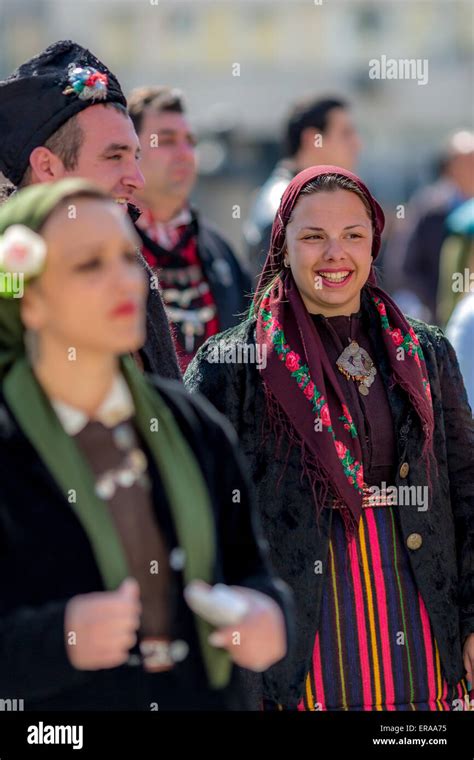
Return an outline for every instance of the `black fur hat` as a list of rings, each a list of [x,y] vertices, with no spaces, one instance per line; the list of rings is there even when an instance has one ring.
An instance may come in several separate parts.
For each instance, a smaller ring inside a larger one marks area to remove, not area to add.
[[[14,185],[18,185],[28,167],[30,154],[34,148],[43,144],[57,129],[76,113],[94,104],[112,102],[119,103],[126,107],[126,99],[117,79],[104,64],[89,51],[71,40],[63,40],[54,43],[45,50],[24,63],[5,80],[0,81],[0,170]]]

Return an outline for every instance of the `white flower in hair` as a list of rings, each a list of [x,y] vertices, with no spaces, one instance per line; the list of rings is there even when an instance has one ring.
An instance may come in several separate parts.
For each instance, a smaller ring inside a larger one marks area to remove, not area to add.
[[[24,225],[14,224],[7,228],[5,232],[0,238],[0,269],[4,272],[11,272],[22,273],[29,279],[39,274],[43,270],[47,249],[45,241],[41,236]]]

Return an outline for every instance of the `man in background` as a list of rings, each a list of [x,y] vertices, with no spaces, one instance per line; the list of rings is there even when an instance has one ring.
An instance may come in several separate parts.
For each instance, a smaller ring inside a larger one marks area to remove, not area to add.
[[[457,131],[449,137],[441,155],[438,179],[417,191],[409,203],[405,220],[400,220],[400,229],[395,231],[388,243],[384,263],[391,291],[402,310],[417,318],[438,324],[442,321],[442,315],[438,313],[437,302],[441,252],[444,243],[450,232],[446,222],[451,213],[474,195],[474,132],[465,129]]]
[[[134,192],[143,186],[143,176],[139,168],[140,146],[132,123],[128,115],[126,99],[114,74],[91,52],[70,39],[52,43],[48,48],[24,63],[5,80],[0,82],[0,169],[11,184],[11,190],[34,184],[54,181],[66,177],[82,177],[95,182],[107,191],[134,220],[139,212],[131,202]],[[169,326],[155,277],[137,249],[137,255],[147,274],[149,281],[147,308],[147,335],[145,345],[136,358],[143,369],[168,378],[181,379]]]
[[[302,100],[293,106],[285,128],[284,151],[285,158],[278,162],[270,176],[260,189],[251,210],[244,229],[244,234],[250,270],[253,278],[253,287],[261,270],[268,251],[272,225],[282,195],[287,186],[296,174],[310,166],[327,164],[339,166],[352,171],[355,167],[361,147],[361,143],[351,117],[348,104],[344,100],[336,98]]]
[[[136,225],[143,244],[142,252],[151,268],[158,273],[168,316],[175,329],[176,348],[181,369],[184,371],[200,346],[212,335],[237,324],[249,306],[246,297],[250,289],[250,281],[229,245],[218,231],[202,218],[189,199],[197,177],[196,139],[186,114],[183,98],[179,91],[163,86],[150,86],[136,89],[129,96],[129,112],[142,146],[141,169],[145,178],[145,186],[136,187],[135,197],[142,213]]]

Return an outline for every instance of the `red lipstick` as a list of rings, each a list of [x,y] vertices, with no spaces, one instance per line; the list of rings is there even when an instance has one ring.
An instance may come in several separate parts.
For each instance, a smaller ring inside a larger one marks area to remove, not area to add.
[[[138,310],[137,304],[133,301],[127,301],[120,304],[114,309],[111,312],[111,316],[116,317],[130,316],[136,314]]]

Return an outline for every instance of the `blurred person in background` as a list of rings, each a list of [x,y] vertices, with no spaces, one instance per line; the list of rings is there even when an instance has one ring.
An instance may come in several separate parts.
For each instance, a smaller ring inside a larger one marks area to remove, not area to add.
[[[394,230],[388,243],[384,260],[387,281],[391,286],[391,291],[402,309],[411,315],[429,322],[442,323],[442,316],[438,313],[437,302],[441,249],[449,233],[446,221],[450,213],[474,195],[474,132],[463,129],[455,132],[448,140],[441,159],[439,178],[433,183],[419,190],[408,204],[406,219],[398,223],[402,226],[398,232]]]
[[[474,290],[474,197],[453,211],[446,219],[446,227],[448,235],[443,244],[440,255],[439,276],[437,299],[437,311],[440,326],[444,329],[448,322],[459,301],[463,299],[466,294]]]
[[[0,168],[11,184],[11,190],[67,177],[84,177],[97,183],[106,190],[133,220],[140,212],[131,202],[134,191],[143,186],[143,176],[139,168],[140,146],[132,123],[127,113],[127,103],[119,82],[113,73],[91,52],[70,39],[52,43],[48,48],[24,63],[5,80],[0,82]],[[134,356],[141,368],[162,376],[177,379],[181,377],[167,319],[156,280],[138,248],[137,257],[148,276],[147,325],[145,344]]]
[[[129,355],[144,342],[147,277],[136,255],[137,235],[128,217],[101,188],[78,178],[39,184],[20,190],[0,210],[0,497],[1,573],[10,580],[0,590],[0,693],[21,693],[27,710],[129,710],[244,709],[247,700],[236,665],[260,671],[285,656],[288,590],[271,574],[254,525],[252,497],[237,447],[237,437],[226,420],[204,399],[189,396],[182,383],[141,373]],[[230,584],[244,608],[233,626],[210,624],[189,609],[184,589],[192,582]],[[12,287],[22,275],[22,291]]]
[[[314,99],[304,99],[296,103],[292,108],[286,124],[283,149],[285,157],[277,163],[270,176],[259,190],[244,227],[244,235],[251,274],[253,288],[262,268],[269,248],[272,225],[282,194],[293,177],[303,169],[316,165],[336,165],[351,170],[355,168],[361,148],[361,143],[349,109],[349,104],[341,98],[329,97]]]
[[[451,276],[446,284],[446,289],[450,296],[450,304],[453,304],[453,295],[456,295],[455,307],[450,316],[446,329],[446,334],[456,351],[463,376],[471,409],[474,410],[474,200],[470,200],[450,215],[448,222],[451,230],[456,233],[450,241],[450,247],[442,253],[447,257],[456,256],[457,263],[454,271],[461,275],[461,279],[464,284],[464,292],[453,294],[452,289],[453,281],[452,276],[453,266],[450,262],[449,272]],[[451,288],[448,292],[448,281]]]
[[[250,289],[249,278],[230,246],[218,231],[202,218],[190,200],[197,174],[196,139],[186,113],[182,95],[178,90],[163,86],[145,86],[133,90],[129,98],[129,112],[142,146],[141,169],[145,179],[145,186],[136,189],[135,196],[142,213],[137,222],[137,230],[142,242],[142,252],[151,268],[158,273],[168,317],[173,325],[177,351],[182,371],[186,368],[198,349],[207,338],[238,323],[249,304],[246,297]]]

